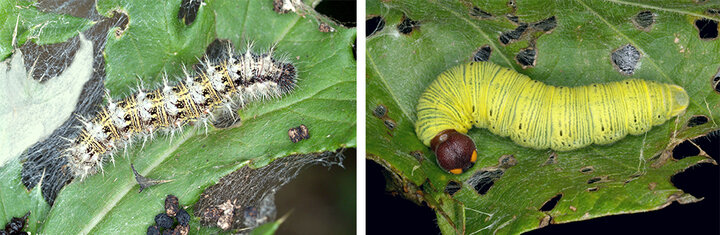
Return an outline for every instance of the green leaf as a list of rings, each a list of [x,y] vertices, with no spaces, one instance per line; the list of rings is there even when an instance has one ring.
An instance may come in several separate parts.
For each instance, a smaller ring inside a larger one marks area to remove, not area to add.
[[[4,226],[8,222],[14,217],[22,218],[27,212],[31,212],[29,218],[24,230],[28,232],[36,233],[46,217],[50,207],[44,200],[41,194],[41,190],[39,186],[28,192],[22,183],[20,173],[22,167],[19,161],[14,160],[9,162],[0,169],[0,180],[2,180],[2,184],[0,184],[0,224]]]
[[[400,178],[405,187],[424,187],[420,199],[436,210],[439,226],[444,233],[519,233],[540,227],[543,219],[552,219],[552,223],[563,223],[622,213],[634,213],[659,209],[674,201],[684,203],[698,200],[671,185],[670,176],[700,162],[716,163],[706,155],[667,161],[673,147],[684,140],[701,136],[718,128],[720,121],[720,95],[711,88],[711,80],[720,66],[720,40],[700,40],[694,21],[703,17],[719,21],[720,16],[705,13],[706,9],[717,8],[718,4],[672,3],[629,3],[621,1],[517,1],[515,9],[505,3],[468,3],[417,0],[413,1],[368,1],[367,17],[382,16],[385,21],[384,28],[367,38],[367,146],[368,158],[375,160]],[[557,163],[544,165],[553,151],[527,149],[514,144],[510,139],[496,136],[484,129],[473,129],[468,133],[479,147],[478,163],[466,173],[456,176],[444,172],[436,165],[434,154],[416,138],[414,130],[417,100],[424,89],[443,71],[459,64],[469,62],[477,50],[486,44],[493,50],[489,60],[551,85],[576,86],[627,79],[613,67],[610,57],[612,51],[630,43],[642,53],[641,64],[632,77],[677,84],[685,88],[690,96],[690,105],[685,113],[641,136],[629,136],[611,145],[595,145],[574,151],[557,153]],[[503,46],[498,38],[502,34],[518,27],[505,14],[517,15],[520,22],[532,23],[555,16],[558,26],[548,33],[535,32]],[[493,169],[502,155],[513,155],[518,163],[505,171],[482,196],[467,182],[476,172]],[[524,69],[514,59],[519,50],[533,45],[538,53],[534,67]],[[656,19],[648,32],[636,28],[631,20],[638,12],[650,10]],[[420,23],[410,34],[399,33],[398,27],[404,16]],[[463,182],[461,190],[452,196],[443,191],[450,180]],[[685,126],[693,115],[703,115],[710,118],[708,123],[692,127]],[[544,203],[559,194],[563,194],[554,209],[544,212],[539,210]],[[474,7],[491,14],[490,19],[470,15]],[[388,109],[386,116],[377,117],[372,113],[381,105]],[[584,174],[580,169],[591,165],[595,170]]]
[[[253,235],[270,235],[275,234],[276,231],[289,215],[289,213],[281,218],[275,221],[266,223],[254,229],[250,234]]]
[[[103,172],[67,185],[60,193],[40,233],[47,234],[70,233],[116,233],[120,231],[145,231],[153,222],[154,216],[163,211],[163,200],[167,194],[177,195],[181,205],[193,205],[206,187],[216,183],[219,178],[247,164],[260,167],[278,158],[293,154],[315,153],[355,146],[355,61],[351,52],[356,30],[334,25],[337,31],[332,33],[320,33],[314,17],[324,17],[308,8],[305,17],[293,13],[281,15],[274,12],[270,1],[244,1],[240,2],[208,1],[200,8],[196,20],[188,27],[176,18],[181,1],[156,1],[139,4],[132,1],[98,1],[98,12],[103,15],[128,14],[130,20],[124,31],[110,31],[104,53],[106,61],[106,87],[116,99],[129,94],[140,78],[148,89],[160,86],[163,72],[172,77],[182,76],[182,65],[192,66],[202,55],[207,45],[216,38],[229,39],[241,50],[247,40],[254,41],[256,48],[268,48],[276,43],[276,53],[283,54],[297,66],[299,81],[295,90],[282,98],[252,103],[240,110],[241,126],[228,129],[216,129],[198,124],[172,136],[159,134],[156,138],[145,143],[141,140],[126,151],[116,155],[113,163],[105,163]],[[155,179],[173,181],[147,188],[140,194],[130,167],[131,162],[143,176]],[[301,124],[308,127],[311,137],[298,143],[289,141],[287,130]],[[191,224],[198,224],[194,218]]]
[[[28,40],[33,40],[36,44],[41,45],[63,42],[92,26],[95,22],[85,19],[60,14],[46,13],[38,11],[32,2],[20,0],[2,0],[0,3],[0,60],[3,60],[11,54],[14,46],[18,47],[23,45]],[[16,45],[11,44],[15,41]]]

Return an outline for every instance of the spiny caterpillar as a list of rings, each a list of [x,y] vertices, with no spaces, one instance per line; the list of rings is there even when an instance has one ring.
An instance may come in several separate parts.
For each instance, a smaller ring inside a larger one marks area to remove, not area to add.
[[[273,58],[273,49],[261,54],[252,53],[249,45],[247,51],[239,54],[234,54],[232,45],[228,42],[222,46],[218,46],[221,42],[216,40],[208,49],[208,53],[192,75],[186,73],[181,82],[171,87],[165,80],[163,87],[150,91],[139,88],[136,93],[116,102],[108,97],[108,104],[89,121],[84,121],[79,136],[71,140],[69,147],[64,153],[75,176],[83,178],[102,169],[102,161],[106,155],[110,155],[119,148],[126,147],[135,137],[142,136],[146,138],[158,130],[177,131],[188,122],[201,121],[205,123],[213,116],[213,110],[223,107],[233,111],[250,101],[266,98],[278,97],[293,90],[296,82],[296,69],[291,63]],[[217,47],[217,51],[210,50]]]
[[[477,157],[476,144],[465,134],[473,125],[479,128],[488,128],[490,132],[503,137],[509,136],[516,143],[525,147],[563,151],[575,150],[593,144],[609,144],[625,137],[628,133],[636,135],[649,131],[652,126],[661,124],[684,111],[688,105],[689,99],[684,89],[680,86],[636,79],[574,87],[558,87],[542,83],[517,72],[488,62],[473,62],[452,68],[438,76],[422,94],[417,107],[416,133],[420,140],[435,151],[438,163],[442,168],[454,174],[459,174],[473,165]]]

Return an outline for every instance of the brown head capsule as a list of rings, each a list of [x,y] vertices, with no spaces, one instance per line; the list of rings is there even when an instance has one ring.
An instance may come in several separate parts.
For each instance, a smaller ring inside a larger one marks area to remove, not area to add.
[[[474,142],[466,135],[450,129],[441,132],[431,140],[431,147],[435,153],[438,165],[444,170],[454,174],[460,174],[474,165],[477,159],[477,152]]]

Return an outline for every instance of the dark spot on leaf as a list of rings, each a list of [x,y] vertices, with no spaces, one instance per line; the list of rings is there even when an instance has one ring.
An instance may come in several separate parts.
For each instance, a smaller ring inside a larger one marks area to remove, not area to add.
[[[179,12],[178,13],[178,19],[185,23],[187,25],[189,25],[193,23],[197,16],[197,14],[201,5],[203,0],[182,0],[182,1]]]
[[[701,39],[710,40],[716,39],[718,36],[718,22],[714,20],[704,18],[695,21],[695,25],[699,32],[699,36]]]
[[[529,25],[525,23],[521,23],[519,26],[514,29],[514,30],[502,33],[499,37],[500,42],[504,45],[506,45],[519,39],[527,29]]]
[[[648,189],[652,191],[656,188],[657,184],[656,182],[650,182],[648,185]]]
[[[387,107],[381,104],[378,104],[373,111],[373,115],[378,118],[383,118],[387,113],[388,112]]]
[[[445,188],[444,192],[452,196],[458,191],[462,188],[462,184],[456,181],[449,181]]]
[[[164,204],[166,212],[167,215],[174,218],[179,210],[179,201],[177,197],[173,195],[167,195]]]
[[[720,9],[709,9],[708,8],[707,13],[711,15],[715,15],[720,16]]]
[[[530,47],[528,48],[522,49],[516,56],[515,58],[517,63],[521,65],[522,65],[523,69],[530,67],[534,67],[535,65],[536,58],[537,54],[535,49]]]
[[[584,174],[588,174],[594,172],[594,167],[592,166],[587,166],[582,168],[581,167],[580,172]]]
[[[301,124],[301,125],[297,127],[291,128],[288,131],[288,135],[290,139],[293,143],[297,143],[302,140],[309,139],[310,137],[308,128],[303,124]]]
[[[637,68],[638,61],[639,61],[642,55],[640,53],[634,46],[628,44],[612,52],[611,56],[611,60],[614,66],[618,71],[624,75],[632,75]]]
[[[701,115],[697,115],[692,117],[691,117],[687,125],[688,127],[692,127],[705,124],[706,123],[709,121],[707,117],[708,116]]]
[[[588,192],[594,192],[598,190],[598,187],[592,187],[585,190]]]
[[[634,174],[630,176],[628,176],[630,177],[623,182],[626,184],[635,180],[639,178],[639,177],[644,175],[644,173],[637,173],[635,174]]]
[[[422,163],[425,159],[424,155],[421,151],[417,150],[416,151],[412,151],[410,154],[419,162]]]
[[[489,13],[477,7],[473,7],[470,11],[470,15],[481,19],[489,19],[493,17],[492,14]]]
[[[397,27],[398,31],[403,34],[407,34],[406,35],[410,33],[414,30],[420,26],[419,22],[411,20],[411,19],[406,16],[403,16],[403,20],[402,21]]]
[[[504,173],[504,171],[500,169],[492,169],[488,170],[481,170],[477,172],[470,177],[465,183],[471,186],[476,190],[479,195],[485,195],[488,191],[494,184],[497,179],[501,178]]]
[[[594,177],[590,178],[587,182],[587,184],[591,184],[601,182],[607,182],[609,178],[608,176],[602,176],[598,177]]]
[[[652,24],[655,22],[654,15],[651,11],[641,11],[632,18],[632,21],[635,26],[639,29],[645,31],[650,31]]]
[[[328,32],[335,32],[335,29],[331,26],[325,22],[321,22],[319,25],[318,30],[321,32],[327,33]]]
[[[12,217],[9,222],[5,223],[4,230],[0,230],[0,234],[4,234],[3,235],[7,234],[11,235],[20,234],[29,234],[22,230],[25,228],[27,220],[31,212],[29,211],[22,217]]]
[[[385,126],[390,130],[391,130],[391,131],[395,129],[397,124],[396,123],[394,120],[387,118],[389,119],[385,119],[384,122]]]
[[[507,6],[512,8],[515,9],[517,8],[517,5],[516,0],[509,0],[507,4]]]
[[[276,13],[283,14],[290,12],[293,7],[291,2],[287,2],[282,0],[274,0],[273,3],[273,9]]]
[[[560,193],[556,195],[555,196],[544,203],[539,210],[539,211],[546,212],[551,211],[557,204],[564,194]]]
[[[556,152],[551,152],[548,158],[542,165],[542,166],[547,165],[555,164],[557,163],[557,159],[558,155]]]
[[[716,92],[720,93],[720,68],[718,72],[718,73],[714,75],[714,77],[712,79],[712,84],[711,82],[712,87]]]
[[[499,158],[498,163],[499,161],[498,167],[506,170],[507,169],[517,164],[517,159],[512,155],[503,155]]]
[[[385,25],[385,21],[382,17],[378,16],[376,16],[366,20],[366,37],[372,36],[373,35],[377,32],[382,31]]]
[[[514,15],[508,14],[506,14],[506,18],[511,21],[517,24],[521,23],[520,22],[518,17]]]
[[[472,61],[478,62],[479,61],[488,61],[491,55],[492,51],[492,49],[487,45],[485,45],[476,51],[473,57]]]
[[[548,18],[540,21],[533,24],[533,28],[540,31],[548,32],[554,29],[557,25],[556,18],[555,16],[552,16]]]

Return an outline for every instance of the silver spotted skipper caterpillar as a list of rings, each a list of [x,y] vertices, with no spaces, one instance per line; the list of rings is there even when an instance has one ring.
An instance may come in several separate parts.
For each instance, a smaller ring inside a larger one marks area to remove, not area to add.
[[[185,72],[185,77],[174,85],[168,85],[167,80],[162,87],[154,90],[146,90],[141,88],[135,93],[121,100],[108,99],[108,103],[92,118],[84,122],[79,136],[70,141],[70,146],[63,154],[67,158],[71,169],[75,176],[82,178],[95,173],[102,168],[102,162],[107,155],[112,155],[116,150],[127,146],[135,138],[152,136],[154,132],[162,130],[173,132],[178,130],[186,124],[194,122],[206,123],[213,118],[213,113],[217,110],[229,110],[233,113],[240,107],[251,101],[279,97],[293,90],[296,83],[296,68],[292,63],[273,57],[273,49],[261,54],[252,52],[249,45],[245,52],[236,53],[229,42],[224,43],[216,40],[208,49],[207,54],[192,73]]]
[[[517,72],[488,62],[475,62],[453,67],[437,77],[422,94],[417,107],[416,133],[420,140],[435,151],[438,163],[443,169],[457,175],[473,165],[477,158],[475,143],[465,133],[472,127],[485,128],[497,135],[510,138],[519,145],[536,149],[551,149],[559,151],[570,151],[593,144],[609,144],[623,138],[628,134],[639,135],[683,112],[688,106],[689,98],[684,89],[680,86],[636,79],[574,87],[558,87],[542,83]]]

